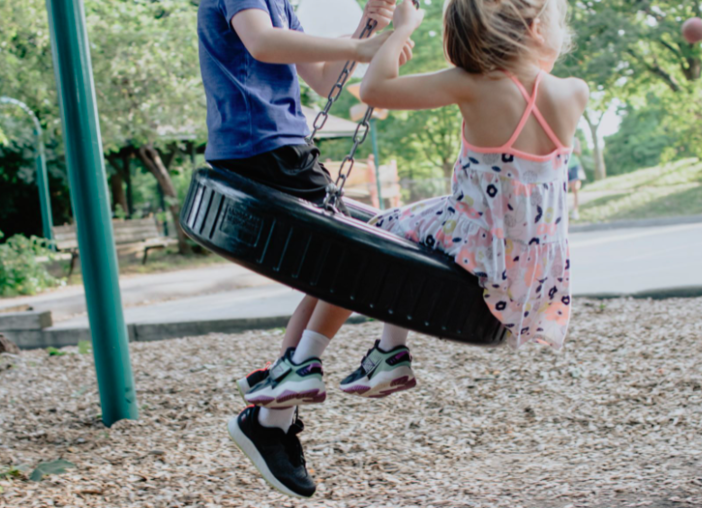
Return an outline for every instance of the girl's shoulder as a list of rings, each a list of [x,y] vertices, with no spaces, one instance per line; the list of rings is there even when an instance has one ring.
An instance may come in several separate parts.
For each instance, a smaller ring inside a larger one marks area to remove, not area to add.
[[[584,80],[573,77],[560,78],[551,74],[545,74],[541,86],[541,91],[561,107],[571,109],[579,116],[582,114],[586,107],[590,94],[588,85]]]

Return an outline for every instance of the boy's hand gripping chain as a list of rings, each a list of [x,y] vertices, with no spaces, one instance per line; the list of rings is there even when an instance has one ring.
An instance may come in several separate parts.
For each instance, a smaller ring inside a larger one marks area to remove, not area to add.
[[[368,107],[364,116],[357,125],[353,138],[353,145],[348,155],[343,159],[336,182],[328,186],[326,190],[326,196],[322,206],[328,211],[337,212],[336,204],[343,193],[343,188],[353,168],[355,154],[358,148],[365,140],[370,130],[370,121],[374,108]],[[309,137],[309,141],[313,143],[315,134],[324,127],[329,115],[329,111],[340,95],[348,79],[351,75],[356,65],[355,61],[347,61],[336,83],[329,93],[327,102],[323,110],[318,113],[313,124],[313,131]],[[364,39],[371,35],[377,24],[375,20],[369,19],[358,39]],[[416,8],[420,8],[418,0],[412,0]],[[348,168],[344,171],[348,164]]]

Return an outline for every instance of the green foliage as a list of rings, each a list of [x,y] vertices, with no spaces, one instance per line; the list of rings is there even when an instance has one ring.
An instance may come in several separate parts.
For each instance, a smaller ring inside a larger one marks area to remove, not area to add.
[[[79,341],[78,346],[78,353],[82,355],[89,354],[93,353],[92,352],[92,345],[90,341]]]
[[[61,282],[49,274],[45,266],[37,258],[41,256],[50,259],[53,253],[49,248],[47,240],[33,236],[29,238],[19,235],[14,235],[5,242],[0,244],[0,296],[30,295],[57,285]],[[0,231],[0,240],[4,235]]]
[[[115,206],[114,214],[113,214],[115,219],[119,219],[122,220],[126,219],[127,215],[125,210],[122,208],[121,204],[117,203]]]
[[[580,207],[580,220],[587,222],[697,215],[702,214],[702,164],[697,158],[682,160],[611,177],[587,186],[585,194],[596,191],[595,199],[590,199]]]
[[[0,107],[0,127],[4,127],[6,133],[9,137],[4,144],[0,145],[0,217],[0,228],[9,236],[20,233],[27,235],[42,233],[41,216],[36,178],[35,147],[35,138],[31,123],[26,116],[15,115],[19,110]],[[52,210],[55,223],[60,224],[70,220],[70,199],[67,186],[65,167],[56,150],[55,140],[50,140],[46,146],[46,159],[51,195]]]
[[[197,2],[125,0],[86,0],[85,6],[103,146],[107,154],[124,146],[153,142],[159,147],[185,136],[201,143],[205,140],[205,100],[199,71],[196,28]],[[0,7],[0,93],[23,101],[36,113],[44,129],[51,177],[50,188],[55,224],[69,221],[70,208],[62,158],[61,127],[53,70],[46,7],[44,0],[27,0],[23,2],[1,2]],[[0,113],[0,140],[7,144],[0,148],[0,228],[11,233],[40,233],[41,227],[36,188],[32,186],[34,163],[32,131],[18,119],[9,124],[4,108]],[[138,207],[156,196],[145,193],[144,201],[135,201]]]
[[[623,117],[619,131],[605,139],[605,159],[609,175],[614,175],[626,173],[642,168],[656,166],[661,162],[661,158],[667,147],[671,146],[676,140],[674,135],[662,125],[662,121],[666,114],[660,107],[660,101],[650,96],[647,107],[635,108],[630,105],[625,106],[620,113]]]
[[[8,466],[7,468],[0,470],[0,479],[18,479],[23,477],[28,468],[23,465],[18,466]]]
[[[702,162],[695,158],[689,158],[643,169],[609,178],[607,180],[594,183],[588,186],[588,191],[605,192],[621,192],[638,191],[648,187],[656,188],[695,185],[702,185]]]
[[[58,349],[54,347],[48,347],[46,350],[49,356],[65,356],[67,353]]]
[[[30,481],[40,482],[44,476],[54,474],[60,474],[65,473],[68,468],[76,468],[75,464],[62,459],[59,459],[54,461],[41,463],[36,467],[29,477]]]

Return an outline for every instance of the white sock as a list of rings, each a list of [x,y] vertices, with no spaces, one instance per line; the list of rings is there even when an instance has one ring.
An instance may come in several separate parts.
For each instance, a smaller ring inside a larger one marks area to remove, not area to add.
[[[292,425],[296,407],[280,409],[272,409],[261,407],[259,411],[258,419],[260,424],[264,427],[272,428],[276,427],[282,429],[286,434],[291,426]]]
[[[408,330],[391,324],[385,324],[383,330],[381,338],[378,347],[383,351],[388,352],[399,346],[406,346]]]
[[[309,330],[304,330],[300,341],[295,350],[292,360],[296,365],[311,358],[321,358],[324,351],[329,344],[331,340],[322,334]]]

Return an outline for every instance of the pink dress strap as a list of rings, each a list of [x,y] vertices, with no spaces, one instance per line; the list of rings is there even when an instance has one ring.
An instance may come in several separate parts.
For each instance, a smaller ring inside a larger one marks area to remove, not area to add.
[[[509,141],[505,144],[505,148],[511,148],[521,133],[528,120],[529,116],[533,113],[538,122],[551,141],[554,143],[557,149],[561,150],[565,148],[561,141],[556,135],[537,107],[536,103],[539,85],[544,73],[542,70],[537,74],[531,96],[517,77],[508,71],[504,71],[507,75],[513,81],[524,97],[527,102],[527,107],[515,131]]]

